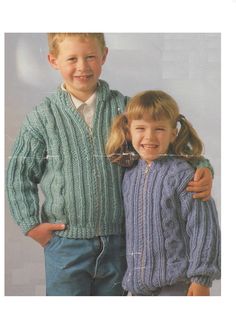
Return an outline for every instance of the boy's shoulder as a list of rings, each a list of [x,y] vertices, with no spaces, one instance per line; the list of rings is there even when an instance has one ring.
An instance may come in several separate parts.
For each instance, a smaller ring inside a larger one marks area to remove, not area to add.
[[[117,101],[121,101],[121,104],[125,104],[126,105],[129,99],[129,97],[121,93],[119,90],[115,89],[110,89],[110,88],[109,84],[105,81],[103,80],[99,80],[98,94],[99,98],[100,98],[105,101],[107,100],[111,100],[113,99]]]
[[[35,105],[31,111],[27,113],[23,126],[25,126],[28,128],[32,128],[39,129],[42,124],[44,124],[45,121],[52,112],[51,107],[54,106],[56,107],[58,105],[59,89],[56,90],[56,91],[50,94],[50,96],[45,96],[39,103]]]
[[[55,104],[56,104],[57,106],[60,101],[66,99],[63,97],[68,97],[67,92],[63,91],[59,86],[55,91],[51,92],[50,95],[46,96],[37,104],[35,106],[29,113],[28,115],[41,114],[48,112],[48,108]]]

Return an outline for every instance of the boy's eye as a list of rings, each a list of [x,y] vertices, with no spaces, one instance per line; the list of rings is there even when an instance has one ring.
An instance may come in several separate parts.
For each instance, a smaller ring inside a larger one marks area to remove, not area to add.
[[[96,57],[93,55],[89,55],[91,56],[87,56],[86,59],[88,60],[92,60]]]

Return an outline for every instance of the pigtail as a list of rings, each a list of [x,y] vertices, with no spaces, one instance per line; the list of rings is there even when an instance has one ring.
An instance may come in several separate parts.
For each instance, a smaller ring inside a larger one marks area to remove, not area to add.
[[[180,114],[177,120],[180,124],[181,126],[180,128],[176,139],[172,145],[172,149],[176,155],[185,157],[186,159],[191,160],[202,158],[203,144],[198,135],[196,131],[192,126],[190,122],[181,114]]]
[[[108,139],[105,150],[107,156],[112,163],[116,163],[123,167],[131,167],[138,158],[139,156],[135,151],[130,141],[128,122],[127,118],[125,114],[121,114],[116,117],[113,121]]]

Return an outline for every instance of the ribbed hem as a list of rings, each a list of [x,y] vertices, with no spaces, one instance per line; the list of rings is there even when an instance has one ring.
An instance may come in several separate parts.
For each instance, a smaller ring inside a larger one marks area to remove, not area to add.
[[[30,230],[40,224],[39,220],[37,219],[30,218],[26,224],[26,222],[22,223],[18,223],[17,221],[17,223],[20,227],[22,232],[26,235],[28,232]]]
[[[197,277],[192,277],[191,280],[191,282],[194,282],[207,287],[211,287],[212,285],[212,279],[210,277],[206,276],[195,276]]]
[[[124,234],[125,232],[125,228],[124,224],[112,224],[108,225],[101,225],[97,228],[93,227],[88,227],[84,228],[80,227],[75,227],[67,226],[65,230],[61,231],[56,231],[55,234],[61,237],[74,238],[86,239],[87,238],[93,238],[98,236],[117,235]]]

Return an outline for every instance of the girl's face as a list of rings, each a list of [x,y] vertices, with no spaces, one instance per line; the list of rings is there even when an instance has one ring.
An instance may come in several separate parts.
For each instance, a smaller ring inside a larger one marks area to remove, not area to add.
[[[160,155],[165,154],[168,152],[169,145],[174,141],[178,130],[172,128],[169,120],[164,119],[156,121],[149,119],[142,119],[140,120],[132,120],[130,126],[130,133],[133,147],[137,151],[141,158],[149,164],[154,160],[160,157]]]
[[[54,68],[59,70],[63,78],[66,89],[69,92],[80,100],[85,101],[93,94],[96,89],[98,80],[101,73],[102,67],[106,59],[107,53],[107,47],[102,53],[101,47],[97,39],[91,38],[82,39],[75,37],[66,37],[59,45],[59,53],[56,58],[50,53],[48,57],[49,61]]]

